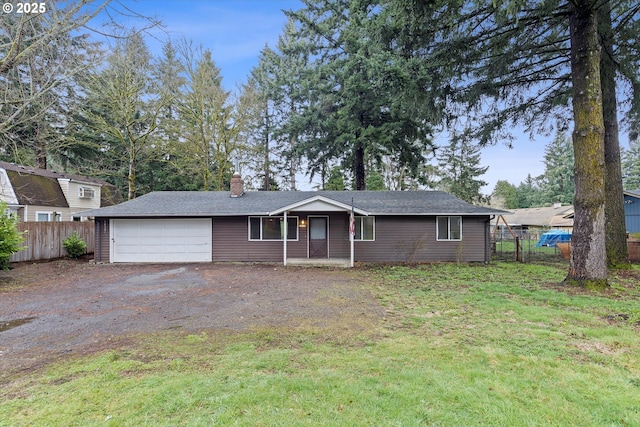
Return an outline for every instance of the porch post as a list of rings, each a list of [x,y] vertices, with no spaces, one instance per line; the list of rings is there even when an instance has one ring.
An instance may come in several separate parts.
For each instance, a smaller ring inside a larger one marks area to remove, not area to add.
[[[285,209],[284,214],[284,225],[283,223],[284,230],[283,234],[284,238],[283,251],[283,261],[285,267],[287,264],[287,245],[288,235],[287,237],[288,229],[288,225],[287,212]]]
[[[354,236],[352,233],[350,236],[350,267],[354,267]]]
[[[349,218],[349,226],[350,248],[350,267],[354,267],[354,251],[355,229],[355,220],[353,202],[353,197],[352,199],[351,206],[351,210]]]

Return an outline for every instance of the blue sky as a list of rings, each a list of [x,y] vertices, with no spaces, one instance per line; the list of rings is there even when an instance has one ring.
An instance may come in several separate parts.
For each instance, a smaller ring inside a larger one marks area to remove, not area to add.
[[[298,0],[138,0],[119,0],[119,3],[142,15],[159,19],[163,24],[163,28],[152,29],[147,40],[151,51],[159,51],[163,42],[170,38],[176,40],[185,38],[212,51],[213,59],[222,71],[224,86],[230,89],[244,82],[252,67],[257,66],[259,52],[267,45],[275,47],[279,35],[287,20],[282,9],[298,9],[302,3]],[[137,27],[142,26],[142,21],[133,19],[128,23]],[[118,3],[114,3],[113,8],[122,10]],[[118,16],[118,22],[123,23],[124,18]]]
[[[121,4],[144,15],[160,19],[164,25],[164,30],[155,29],[151,33],[157,40],[149,37],[150,48],[154,51],[160,50],[161,42],[170,37],[176,39],[184,37],[211,50],[215,62],[220,67],[224,86],[231,89],[245,81],[252,68],[257,65],[260,50],[267,44],[274,47],[287,20],[282,9],[298,9],[302,3],[298,0],[130,0],[120,0]],[[537,176],[545,172],[542,161],[545,146],[554,136],[536,138],[533,142],[528,135],[521,135],[513,144],[514,148],[508,149],[502,141],[497,141],[494,146],[482,150],[482,164],[489,167],[488,172],[481,178],[490,183],[481,190],[486,194],[491,193],[497,180],[506,180],[516,185],[523,181],[527,175]],[[128,24],[138,26],[142,24],[138,21],[133,20]],[[114,2],[114,7],[118,8],[118,4]],[[442,145],[447,141],[439,141]]]

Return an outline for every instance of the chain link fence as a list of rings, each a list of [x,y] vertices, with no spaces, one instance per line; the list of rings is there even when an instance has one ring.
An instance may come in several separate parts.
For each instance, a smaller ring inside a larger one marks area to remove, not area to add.
[[[559,246],[537,246],[540,239],[541,234],[549,230],[514,230],[512,234],[505,230],[498,230],[491,235],[492,258],[495,260],[506,261],[516,261],[528,263],[534,262],[557,261],[563,259],[568,259],[568,244],[566,249],[561,250]]]

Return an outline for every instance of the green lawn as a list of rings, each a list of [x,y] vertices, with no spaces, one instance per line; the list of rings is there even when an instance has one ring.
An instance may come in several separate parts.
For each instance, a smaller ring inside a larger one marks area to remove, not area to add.
[[[258,330],[236,334],[207,332],[191,335],[168,333],[140,337],[129,345],[80,360],[66,360],[36,372],[22,373],[0,391],[0,426],[90,425],[111,426],[172,426],[249,425],[253,426],[328,425],[414,426],[421,425],[473,426],[591,426],[640,425],[640,290],[633,287],[640,276],[638,268],[611,278],[612,289],[602,293],[558,286],[566,274],[566,263],[542,265],[497,262],[491,265],[439,264],[410,267],[370,267],[357,270],[389,314],[364,332],[361,328],[310,329],[300,326],[289,329]]]

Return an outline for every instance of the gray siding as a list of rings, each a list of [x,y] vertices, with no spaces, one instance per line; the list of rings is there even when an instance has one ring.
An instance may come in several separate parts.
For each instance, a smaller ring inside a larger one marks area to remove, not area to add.
[[[436,241],[436,222],[435,217],[427,217],[413,216],[399,217],[377,216],[375,220],[375,241],[355,241],[355,260],[362,262],[435,262],[458,261],[467,262],[484,262],[487,248],[486,237],[487,217],[463,217],[462,224],[462,241]]]

